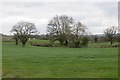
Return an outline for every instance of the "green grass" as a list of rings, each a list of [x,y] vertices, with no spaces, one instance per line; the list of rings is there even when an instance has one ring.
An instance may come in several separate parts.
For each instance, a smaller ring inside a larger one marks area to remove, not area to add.
[[[89,43],[88,47],[97,47],[106,46],[110,46],[110,43],[108,42],[102,42],[104,43],[100,42],[98,43]],[[118,42],[113,42],[113,45],[118,45]]]
[[[1,80],[2,70],[2,42],[0,42],[0,78]]]
[[[3,74],[4,76],[2,77],[11,78],[19,77],[26,78],[117,78],[118,76],[118,49],[116,48],[95,48],[91,47],[85,48],[73,48],[47,47],[38,47],[32,46],[28,44],[25,48],[21,47],[21,45],[15,46],[15,43],[11,42],[3,42],[3,50],[2,48],[3,54]],[[89,44],[92,46],[95,44]],[[98,42],[97,46],[99,44]]]
[[[38,43],[50,43],[50,41],[48,40],[29,40],[29,42]]]

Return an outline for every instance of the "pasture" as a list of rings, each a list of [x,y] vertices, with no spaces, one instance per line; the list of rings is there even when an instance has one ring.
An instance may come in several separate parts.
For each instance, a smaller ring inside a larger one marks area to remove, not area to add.
[[[6,78],[48,78],[117,78],[118,76],[118,48],[95,48],[92,46],[99,46],[104,45],[109,43],[90,43],[88,46],[88,48],[75,48],[51,47],[43,47],[31,46],[28,41],[28,44],[24,48],[19,44],[17,47],[14,42],[3,42],[2,45],[2,57],[3,63],[2,61],[3,67],[3,77]],[[48,42],[46,41],[41,41],[44,42]],[[40,41],[36,41],[34,42],[38,42]]]

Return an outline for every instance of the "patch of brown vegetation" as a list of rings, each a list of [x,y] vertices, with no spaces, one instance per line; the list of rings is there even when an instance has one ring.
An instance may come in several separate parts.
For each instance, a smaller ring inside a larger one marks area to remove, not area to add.
[[[51,44],[43,43],[31,43],[32,46],[36,46],[45,47],[52,47],[52,45]]]
[[[110,46],[106,45],[108,46],[97,46],[94,48],[111,48],[120,47],[120,45],[108,45]]]

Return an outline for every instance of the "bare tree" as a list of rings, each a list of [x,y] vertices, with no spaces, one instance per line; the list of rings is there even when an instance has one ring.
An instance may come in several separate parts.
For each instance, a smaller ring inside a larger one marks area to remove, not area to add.
[[[85,33],[86,35],[86,28],[87,30],[86,26],[85,26],[80,22],[78,22],[74,24],[72,31],[71,39],[73,43],[75,46],[75,47],[79,47],[80,43],[80,40]]]
[[[22,21],[19,22],[13,26],[12,30],[10,31],[13,32],[13,33],[18,35],[21,42],[22,42],[22,46],[24,47],[29,38],[30,35],[37,32],[35,25],[33,23]]]
[[[56,37],[54,40],[52,37],[53,41],[58,40],[62,46],[65,41],[65,45],[67,46],[68,42],[68,38],[71,33],[71,26],[73,22],[73,21],[72,17],[69,17],[65,15],[61,15],[63,16],[56,16],[52,18],[54,19],[50,20],[50,21],[47,28],[48,29],[48,33],[53,36],[57,36]]]
[[[118,29],[117,27],[113,26],[112,27],[105,29],[104,32],[106,36],[109,40],[111,45],[113,44],[114,35],[115,35]]]

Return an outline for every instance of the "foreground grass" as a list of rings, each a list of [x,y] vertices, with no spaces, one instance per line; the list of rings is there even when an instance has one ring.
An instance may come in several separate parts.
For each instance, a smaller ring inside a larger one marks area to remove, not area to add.
[[[117,76],[118,70],[118,49],[116,48],[62,48],[56,47],[58,48],[52,47],[36,47],[28,45],[24,48],[19,45],[20,46],[15,46],[13,42],[3,42],[3,77],[16,78],[14,77],[31,78],[53,78],[51,77],[58,78],[99,78],[115,78],[119,76]],[[92,43],[91,45],[93,45]]]
[[[0,80],[2,76],[1,77],[2,73],[2,42],[0,42]]]

